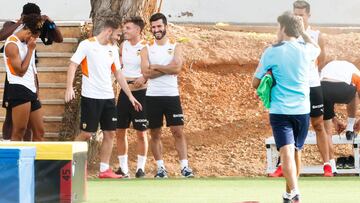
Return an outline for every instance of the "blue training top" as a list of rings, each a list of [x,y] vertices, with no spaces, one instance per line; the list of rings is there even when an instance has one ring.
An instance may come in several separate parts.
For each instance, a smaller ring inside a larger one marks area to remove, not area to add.
[[[260,59],[259,65],[255,74],[256,78],[261,79],[269,69],[272,69],[273,76],[277,84],[272,88],[271,93],[270,113],[273,114],[296,115],[306,114],[310,113],[310,104],[309,93],[310,89],[309,85],[310,69],[320,53],[320,49],[309,43],[305,44],[306,43],[295,41],[285,41],[267,48]]]

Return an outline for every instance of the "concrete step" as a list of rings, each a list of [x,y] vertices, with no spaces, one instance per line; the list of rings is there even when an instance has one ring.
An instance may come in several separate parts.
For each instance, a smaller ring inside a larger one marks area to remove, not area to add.
[[[44,126],[45,132],[60,132],[60,128],[62,123],[62,117],[60,116],[44,116]],[[0,118],[0,129],[2,129],[3,123],[5,118],[6,117],[2,116]]]
[[[70,38],[80,38],[81,36],[81,26],[85,25],[84,24],[84,21],[73,21],[71,22],[67,21],[59,22],[61,21],[57,22],[56,23],[60,30],[63,36],[63,37]]]
[[[69,67],[46,67],[42,66],[40,67],[36,67],[39,74],[44,73],[46,73],[50,72],[57,73],[66,72],[68,68]],[[5,73],[5,67],[3,66],[1,67],[0,68],[0,73]]]
[[[66,88],[66,84],[64,83],[40,83],[39,86],[40,87],[39,94],[40,100],[47,100],[60,99],[64,99],[65,92]],[[3,89],[4,85],[2,82],[0,85],[0,95],[4,94],[3,93]]]
[[[44,117],[45,116],[63,116],[65,109],[64,104],[64,100],[60,99],[55,99],[51,100],[45,100],[41,101],[42,105],[42,109]],[[4,108],[0,108],[0,115],[5,115],[6,111],[6,109]],[[2,104],[2,100],[0,100],[0,104]]]
[[[44,116],[44,123],[52,123],[61,122],[63,118],[62,116]],[[0,122],[4,122],[5,118],[5,116],[0,116]]]
[[[37,54],[38,58],[66,58],[70,58],[73,54],[74,53],[68,52],[38,52]],[[0,55],[0,58],[3,58],[3,55]]]
[[[42,83],[62,83],[66,82],[66,76],[68,67],[38,67],[38,73],[39,81]],[[5,73],[6,75],[5,69],[4,67],[0,67],[0,83],[3,83],[5,80]]]
[[[44,105],[64,105],[65,103],[64,99],[47,99],[40,102]],[[0,100],[0,104],[2,104],[3,100]]]
[[[68,68],[69,67],[37,67],[37,71],[40,72],[67,72]]]
[[[55,22],[57,26],[60,30],[64,38],[80,38],[81,36],[81,26],[83,26],[85,22],[83,21],[55,21]],[[0,22],[0,30],[2,27],[4,22]]]
[[[59,132],[60,130],[60,128],[62,124],[62,122],[44,122],[44,126],[45,132]]]
[[[44,122],[44,126],[45,132],[60,132],[60,130],[61,122]],[[4,122],[4,121],[0,121],[0,128],[1,130]]]
[[[37,71],[40,73],[55,72],[66,72],[68,68],[69,67],[37,67]],[[0,67],[0,73],[4,73],[5,71],[5,67]]]
[[[51,45],[44,45],[40,39],[37,40],[37,45],[36,49],[38,52],[74,52],[76,49],[78,45],[78,39],[76,38],[64,38],[63,42],[61,43],[54,43]],[[0,42],[0,46],[1,48],[4,44],[4,42]]]
[[[66,83],[39,83],[40,90],[42,88],[47,88],[58,89],[58,88],[62,89],[66,88]],[[4,85],[5,84],[0,84],[0,88],[3,89]]]
[[[75,52],[78,45],[77,43],[55,43],[51,45],[45,45],[41,44],[37,45],[36,50],[40,52]]]
[[[38,55],[39,63],[36,65],[39,67],[64,67],[68,66],[70,62],[70,58],[73,54],[74,53],[66,52],[40,52],[36,55]],[[1,55],[0,58],[0,66],[3,67],[4,67],[4,62],[3,55]]]
[[[44,116],[44,126],[45,132],[51,132],[49,133],[55,132],[59,132],[62,122],[62,117],[60,116]],[[5,118],[6,117],[2,116],[0,118],[0,129],[2,129],[3,123]]]
[[[44,134],[44,138],[46,138],[46,140],[57,140],[59,137],[60,133],[58,132],[47,132]],[[3,137],[3,135],[1,131],[0,134],[0,141]]]
[[[74,53],[60,52],[62,53],[50,52],[43,52],[45,53],[40,53],[38,54],[39,58],[39,61],[37,65],[38,67],[43,66],[61,67],[68,66],[70,63],[70,58],[73,54]]]
[[[66,72],[43,72],[45,73],[38,74],[38,80],[43,83],[62,83],[66,82],[67,77]]]

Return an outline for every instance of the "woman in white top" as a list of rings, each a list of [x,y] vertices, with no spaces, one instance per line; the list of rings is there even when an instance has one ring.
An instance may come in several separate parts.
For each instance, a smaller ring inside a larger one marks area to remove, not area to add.
[[[34,51],[36,46],[36,40],[41,32],[42,20],[40,15],[33,14],[24,16],[22,28],[16,33],[7,38],[5,45],[4,55],[5,65],[9,83],[8,98],[8,105],[12,110],[13,131],[12,129],[11,141],[20,141],[22,140],[28,125],[32,128],[34,138],[32,139],[35,141],[41,141],[44,133],[43,120],[40,101],[38,99],[38,86],[37,81]]]

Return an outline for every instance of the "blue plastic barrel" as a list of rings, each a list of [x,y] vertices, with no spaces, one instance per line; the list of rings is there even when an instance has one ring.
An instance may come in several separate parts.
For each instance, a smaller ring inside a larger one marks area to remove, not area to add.
[[[36,152],[36,147],[0,147],[0,203],[34,203],[34,188],[35,182],[34,167],[34,163]]]

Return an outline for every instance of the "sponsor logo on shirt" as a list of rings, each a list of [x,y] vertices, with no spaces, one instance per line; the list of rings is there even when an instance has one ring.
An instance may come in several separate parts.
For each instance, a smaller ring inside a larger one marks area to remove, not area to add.
[[[171,48],[168,49],[168,54],[171,55],[175,54],[174,53],[174,50]]]

